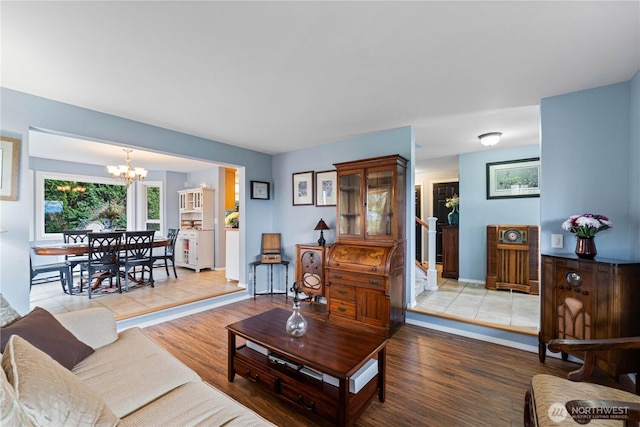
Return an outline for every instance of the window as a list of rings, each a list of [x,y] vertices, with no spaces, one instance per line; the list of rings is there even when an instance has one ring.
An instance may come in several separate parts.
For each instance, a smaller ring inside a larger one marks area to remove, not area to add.
[[[158,181],[141,182],[140,189],[141,187],[141,204],[140,209],[142,222],[138,228],[148,230],[155,230],[157,235],[164,235],[162,214],[163,200],[162,182]]]
[[[107,178],[54,173],[36,172],[36,226],[38,239],[59,239],[61,231],[71,229],[91,229],[97,231],[105,229],[127,229],[132,214],[128,208],[128,203],[131,198],[129,190],[126,186]]]

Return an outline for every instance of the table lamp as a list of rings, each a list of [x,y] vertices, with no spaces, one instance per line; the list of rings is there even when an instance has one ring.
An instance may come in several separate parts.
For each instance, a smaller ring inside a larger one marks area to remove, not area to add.
[[[323,230],[328,230],[329,228],[322,218],[320,220],[315,227],[314,230],[320,230],[320,238],[318,241],[318,245],[323,246],[324,246],[326,242],[323,236]]]

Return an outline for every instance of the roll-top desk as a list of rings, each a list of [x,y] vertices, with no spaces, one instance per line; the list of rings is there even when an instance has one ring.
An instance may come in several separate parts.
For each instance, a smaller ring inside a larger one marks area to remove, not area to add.
[[[327,300],[327,318],[329,322],[389,337],[405,322],[405,296],[406,174],[407,160],[399,155],[386,156],[336,164],[338,186],[336,235],[337,241],[330,249],[325,270],[325,296]]]
[[[542,255],[541,312],[541,321],[539,337],[539,357],[541,362],[545,361],[546,343],[552,339],[598,339],[640,336],[640,262],[599,258],[592,260],[579,259],[573,254]],[[615,377],[627,373],[640,373],[640,350],[627,350],[625,351],[605,351],[596,353],[596,366]],[[571,355],[583,359],[582,352]]]

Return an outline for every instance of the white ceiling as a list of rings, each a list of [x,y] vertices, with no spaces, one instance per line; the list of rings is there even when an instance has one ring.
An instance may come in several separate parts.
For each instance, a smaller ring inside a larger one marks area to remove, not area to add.
[[[222,142],[271,154],[317,145],[373,131],[411,125],[415,127],[417,166],[442,164],[459,154],[481,150],[477,135],[495,130],[505,133],[499,148],[539,143],[539,103],[542,98],[629,80],[640,67],[640,1],[554,1],[292,2],[145,2],[1,2],[1,84],[5,87]],[[141,163],[143,152],[132,152],[132,165]],[[29,144],[32,156],[44,144]],[[124,155],[117,146],[115,156]]]

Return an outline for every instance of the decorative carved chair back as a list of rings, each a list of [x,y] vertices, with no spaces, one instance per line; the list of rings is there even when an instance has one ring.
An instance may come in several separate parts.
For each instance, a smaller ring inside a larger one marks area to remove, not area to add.
[[[131,231],[125,232],[125,243],[126,247],[125,252],[125,262],[133,260],[150,260],[152,255],[154,234],[155,234],[155,230],[151,230],[149,231]]]

